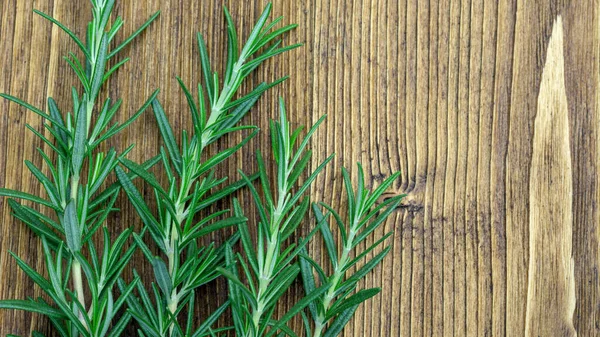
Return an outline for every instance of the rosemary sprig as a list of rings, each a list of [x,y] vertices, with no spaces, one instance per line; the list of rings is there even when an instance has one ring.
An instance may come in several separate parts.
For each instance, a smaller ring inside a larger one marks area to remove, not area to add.
[[[59,26],[77,45],[85,58],[84,66],[74,52],[65,58],[78,78],[83,89],[81,96],[76,88],[72,89],[73,113],[63,114],[54,100],[48,97],[48,113],[10,95],[0,94],[1,96],[26,108],[46,119],[44,127],[54,138],[54,143],[30,125],[26,126],[51,149],[50,153],[39,151],[51,174],[46,175],[28,160],[26,166],[45,189],[47,197],[43,198],[12,190],[0,189],[0,196],[27,200],[55,211],[56,220],[33,208],[22,205],[12,199],[7,200],[15,217],[21,220],[41,237],[48,278],[44,277],[13,253],[18,265],[53,300],[52,304],[40,299],[0,301],[0,308],[17,309],[40,313],[48,316],[56,329],[62,336],[118,336],[129,321],[130,315],[116,315],[133,287],[124,288],[116,300],[113,286],[133,254],[134,248],[125,245],[132,231],[128,228],[112,242],[105,224],[106,217],[115,210],[114,205],[120,187],[115,184],[103,189],[106,178],[117,165],[120,158],[130,151],[132,146],[119,155],[112,147],[105,153],[96,150],[98,145],[131,124],[151,103],[159,91],[154,93],[135,115],[122,124],[115,123],[109,126],[120,106],[120,100],[113,104],[107,98],[103,104],[97,104],[101,88],[111,74],[124,64],[128,59],[118,62],[107,71],[108,61],[113,58],[157,17],[158,12],[114,50],[109,51],[108,47],[123,24],[121,18],[109,23],[115,0],[91,0],[93,19],[88,25],[85,43],[63,24],[37,9],[36,13]],[[92,237],[102,226],[103,246],[99,253],[92,241]],[[148,168],[157,161],[152,160],[142,166]],[[86,299],[86,290],[92,295]]]
[[[117,168],[117,175],[151,237],[162,253],[163,257],[153,255],[141,236],[135,236],[138,244],[153,267],[156,281],[152,285],[155,300],[153,305],[145,287],[137,286],[140,299],[129,297],[129,310],[140,326],[140,336],[202,336],[209,333],[211,325],[228,305],[222,306],[199,327],[193,327],[194,297],[196,289],[218,277],[217,267],[223,264],[223,250],[212,245],[204,248],[197,243],[199,238],[226,227],[243,223],[246,219],[241,215],[226,216],[230,210],[222,210],[197,220],[199,213],[244,185],[243,181],[225,186],[226,178],[216,178],[214,174],[215,167],[233,154],[257,134],[255,126],[237,126],[238,122],[242,119],[265,91],[285,80],[285,77],[272,83],[262,83],[249,93],[239,98],[234,98],[241,84],[263,61],[300,45],[280,47],[279,37],[296,26],[292,24],[276,29],[275,25],[282,20],[281,16],[267,25],[271,7],[269,3],[256,23],[241,51],[238,50],[238,38],[232,18],[225,7],[224,12],[227,23],[228,43],[228,54],[223,86],[219,87],[219,76],[212,72],[203,36],[198,33],[198,43],[205,83],[204,87],[198,84],[198,96],[196,101],[181,79],[177,78],[188,102],[193,122],[193,135],[183,131],[180,148],[177,144],[166,115],[157,99],[153,101],[153,109],[166,149],[161,149],[161,160],[167,176],[168,186],[162,187],[151,173],[129,160],[121,159],[121,163],[133,173],[139,175],[153,188],[158,205],[158,217],[154,216],[150,209],[122,169]],[[203,153],[208,146],[226,134],[247,129],[254,130],[239,143],[204,160]],[[187,306],[188,318],[180,321],[179,316]]]
[[[343,329],[355,312],[359,304],[381,292],[379,288],[364,289],[355,292],[359,281],[381,262],[390,250],[389,246],[384,248],[380,253],[369,259],[367,255],[383,243],[392,233],[385,234],[367,248],[359,252],[354,257],[350,256],[364,240],[373,234],[385,221],[388,217],[398,206],[404,195],[394,196],[376,205],[376,203],[399,176],[399,171],[386,179],[373,192],[366,189],[363,168],[358,163],[358,184],[355,192],[352,186],[351,180],[346,170],[342,170],[348,201],[347,226],[343,221],[341,216],[328,205],[321,203],[324,208],[328,210],[328,215],[323,215],[318,206],[313,203],[313,210],[316,216],[317,226],[321,233],[333,271],[332,275],[327,275],[321,266],[303,252],[300,261],[302,278],[306,293],[312,293],[318,285],[328,288],[326,292],[309,305],[310,313],[314,323],[313,337],[330,337],[337,336]],[[327,220],[329,214],[333,215],[341,236],[342,255],[338,255],[338,245],[334,239]],[[346,273],[364,259],[367,261],[348,277]],[[307,335],[311,335],[308,319],[304,316]],[[313,268],[319,277],[320,282],[316,281],[313,272]]]
[[[248,177],[244,177],[252,193],[259,215],[257,246],[253,244],[247,224],[243,222],[239,227],[244,255],[234,254],[230,246],[227,250],[227,269],[218,269],[229,279],[230,299],[236,335],[250,337],[271,336],[280,330],[287,334],[293,334],[285,324],[325,291],[325,287],[315,289],[277,320],[272,316],[279,300],[292,284],[301,270],[295,259],[313,235],[315,231],[297,243],[284,246],[285,240],[293,234],[302,221],[308,210],[309,199],[303,195],[318,174],[333,157],[329,157],[315,169],[299,188],[295,188],[312,155],[311,151],[305,151],[309,139],[324,119],[323,117],[309,130],[305,138],[299,139],[302,127],[291,132],[284,105],[281,99],[280,106],[280,121],[271,123],[272,153],[277,165],[276,189],[272,192],[261,153],[257,153],[260,181],[262,188],[262,198]],[[236,262],[242,267],[243,273],[239,274]],[[236,214],[241,214],[241,208],[236,204]]]

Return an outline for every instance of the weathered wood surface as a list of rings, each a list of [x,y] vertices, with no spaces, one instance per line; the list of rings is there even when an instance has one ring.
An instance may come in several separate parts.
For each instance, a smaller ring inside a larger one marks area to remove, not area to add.
[[[382,295],[360,307],[344,336],[600,336],[600,286],[598,275],[600,228],[600,179],[599,1],[537,1],[295,0],[276,0],[273,12],[301,25],[284,42],[304,42],[305,46],[267,63],[251,80],[251,85],[289,73],[290,80],[265,95],[248,119],[266,129],[269,118],[276,117],[276,96],[285,97],[293,124],[310,124],[326,112],[329,117],[311,144],[318,159],[336,151],[337,157],[311,190],[313,197],[339,207],[344,204],[339,167],[362,162],[375,185],[393,171],[402,170],[402,179],[393,192],[410,194],[405,203],[386,224],[385,231],[394,230],[391,253],[363,285],[383,287]],[[155,87],[162,87],[160,97],[177,131],[190,124],[185,100],[174,79],[179,74],[188,85],[201,80],[194,34],[199,31],[206,35],[212,57],[222,61],[226,36],[220,1],[120,1],[115,11],[125,19],[125,33],[129,33],[157,9],[163,10],[160,19],[126,51],[133,59],[109,81],[108,95],[125,99],[120,119],[132,114]],[[75,78],[60,57],[75,47],[60,30],[32,13],[33,7],[48,12],[81,34],[89,17],[87,1],[5,0],[0,1],[0,92],[9,92],[44,108],[46,96],[53,96],[64,108],[70,103],[69,90]],[[36,194],[42,191],[23,166],[23,158],[42,164],[34,149],[43,145],[24,128],[27,122],[42,131],[41,120],[15,105],[0,100],[0,185]],[[40,295],[8,255],[9,249],[42,268],[39,241],[19,222],[11,218],[7,202],[0,200],[0,299]],[[148,113],[111,143],[121,149],[134,141],[137,145],[130,158],[139,161],[157,152],[159,139],[152,115]],[[0,334],[29,335],[33,328],[50,335],[47,320],[22,312],[1,311]],[[264,5],[263,1],[226,1],[244,37]],[[117,201],[124,211],[109,221],[115,231],[140,223],[123,196]],[[233,176],[238,167],[250,172],[256,168],[251,150],[237,156],[223,172]],[[223,283],[205,289],[203,306],[212,306],[226,296]],[[267,138],[264,132],[249,145],[267,150]],[[133,265],[144,274],[150,273],[140,254]],[[322,256],[323,248],[315,244],[309,248],[314,256]]]

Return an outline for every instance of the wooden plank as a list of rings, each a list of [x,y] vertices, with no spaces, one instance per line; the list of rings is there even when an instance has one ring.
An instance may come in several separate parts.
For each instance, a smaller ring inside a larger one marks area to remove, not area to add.
[[[487,1],[477,0],[424,1],[408,0],[275,0],[272,13],[301,26],[284,38],[284,44],[301,41],[305,46],[269,61],[241,87],[246,93],[259,83],[289,74],[291,79],[266,94],[247,119],[264,130],[219,173],[236,178],[238,167],[248,172],[256,171],[253,149],[269,152],[268,122],[278,115],[277,97],[284,96],[293,126],[310,125],[325,113],[329,116],[311,143],[315,159],[312,168],[334,151],[338,155],[311,188],[311,197],[342,210],[345,204],[340,168],[345,165],[355,177],[357,160],[363,164],[370,186],[375,186],[394,171],[402,170],[401,179],[391,193],[409,193],[401,209],[394,213],[378,234],[394,230],[391,253],[360,287],[382,287],[382,294],[360,307],[343,336],[510,336],[563,334],[585,336],[600,335],[600,282],[598,274],[600,259],[600,159],[598,155],[600,140],[600,0],[530,2],[514,0]],[[152,0],[148,1],[117,1],[116,13],[125,19],[124,29],[115,39],[122,40],[157,9],[163,11],[158,21],[123,53],[132,59],[110,79],[105,95],[125,98],[118,119],[129,117],[158,85],[162,88],[159,96],[177,132],[190,127],[191,119],[175,75],[191,87],[202,80],[195,33],[204,34],[215,69],[221,71],[225,57],[226,34],[220,1]],[[61,57],[76,46],[59,30],[31,12],[36,7],[54,15],[82,36],[89,17],[89,2],[56,0],[0,0],[0,91],[23,97],[44,109],[47,95],[55,98],[63,109],[70,110],[70,88],[77,80]],[[43,145],[24,128],[25,122],[42,131],[41,120],[4,100],[0,104],[0,186],[43,194],[23,165],[24,158],[42,164],[34,149]],[[39,243],[23,225],[12,218],[6,200],[0,200],[0,299],[41,295],[6,252],[14,251],[41,270]],[[134,141],[137,145],[129,157],[137,162],[156,154],[160,145],[153,115],[148,113],[110,143],[121,150]],[[54,337],[46,319],[20,312],[0,311],[0,334],[29,335],[33,328]],[[241,36],[246,37],[267,1],[226,1]],[[202,318],[226,298],[226,283],[220,280],[199,291],[197,315]],[[122,211],[107,223],[114,231],[141,226],[132,206],[122,196],[117,202]],[[303,293],[299,283],[284,299],[279,314],[289,308]],[[149,281],[152,272],[140,254],[131,265]],[[327,261],[321,243],[311,243],[308,251],[318,260]],[[211,154],[242,139],[237,134],[210,149]],[[240,199],[251,218],[256,217],[250,198],[243,194]],[[299,319],[290,324],[299,333],[303,328]],[[299,233],[307,234],[312,223],[310,218]],[[135,182],[145,195],[152,191]],[[209,238],[222,242],[225,233]],[[222,317],[219,324],[226,325],[230,318]],[[133,326],[126,334],[135,335]]]

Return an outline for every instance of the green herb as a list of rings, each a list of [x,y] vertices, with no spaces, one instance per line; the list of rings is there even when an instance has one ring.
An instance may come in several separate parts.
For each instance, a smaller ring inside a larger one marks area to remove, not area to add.
[[[41,238],[48,277],[43,276],[14,254],[18,265],[53,301],[47,304],[43,299],[13,300],[0,301],[0,308],[19,309],[47,315],[58,332],[63,336],[119,336],[129,321],[130,315],[116,315],[138,279],[133,281],[131,286],[122,290],[119,297],[113,290],[114,285],[132,256],[135,247],[125,246],[131,230],[127,229],[111,242],[105,221],[110,212],[115,211],[114,204],[120,188],[116,183],[103,190],[103,184],[110,173],[118,164],[118,160],[130,151],[131,146],[121,155],[111,148],[106,153],[97,151],[98,145],[131,124],[151,103],[159,92],[154,93],[135,115],[122,124],[111,123],[120,106],[120,100],[113,104],[109,98],[102,104],[97,104],[101,87],[112,73],[125,63],[125,59],[108,68],[109,61],[158,16],[154,15],[139,29],[112,51],[107,49],[123,24],[121,18],[109,23],[115,0],[91,0],[93,20],[88,24],[87,37],[82,41],[69,29],[53,18],[39,11],[35,12],[57,25],[72,38],[85,58],[84,65],[75,53],[70,53],[65,59],[76,74],[83,89],[82,95],[73,87],[73,113],[62,113],[54,100],[48,97],[48,113],[5,93],[0,95],[45,118],[44,128],[54,137],[54,143],[30,125],[26,126],[48,146],[50,153],[38,150],[51,174],[46,175],[28,160],[26,166],[45,189],[47,197],[43,198],[12,190],[0,189],[0,195],[11,198],[27,200],[54,211],[56,220],[33,208],[23,205],[12,199],[7,200],[15,216],[26,224]],[[91,239],[102,226],[103,247],[99,252]],[[148,168],[157,162],[152,160],[141,166]]]
[[[318,174],[333,157],[329,157],[315,169],[299,188],[295,188],[311,157],[311,151],[304,152],[310,138],[325,117],[317,122],[303,139],[298,138],[302,128],[291,131],[286,115],[283,100],[280,104],[280,121],[271,123],[272,153],[277,166],[276,187],[272,192],[261,153],[257,153],[260,181],[262,189],[262,198],[247,177],[244,177],[252,193],[259,215],[257,246],[253,245],[246,222],[239,226],[244,256],[234,254],[231,248],[227,249],[227,269],[218,269],[229,279],[230,299],[236,336],[270,336],[281,330],[285,333],[290,333],[285,324],[325,291],[325,287],[314,289],[278,320],[272,316],[281,297],[293,283],[300,271],[295,259],[310,239],[314,231],[305,238],[286,246],[285,242],[301,223],[308,210],[309,200],[302,197]],[[236,261],[241,265],[243,273],[239,274]],[[236,214],[242,214],[240,207],[236,203]]]
[[[313,209],[316,216],[317,226],[321,233],[334,274],[327,276],[323,268],[308,256],[302,253],[300,262],[304,287],[307,293],[312,293],[319,283],[321,287],[326,287],[327,291],[309,306],[310,312],[314,322],[314,337],[324,336],[329,337],[337,336],[352,317],[359,304],[379,293],[380,288],[374,288],[355,291],[359,281],[378,265],[389,252],[390,247],[386,247],[379,253],[370,259],[367,255],[382,244],[392,233],[388,233],[364,250],[352,257],[351,253],[357,249],[358,245],[377,230],[397,207],[404,195],[394,196],[376,205],[375,204],[398,177],[400,172],[394,174],[382,182],[380,186],[372,192],[366,189],[363,170],[359,163],[358,168],[359,173],[357,190],[353,189],[350,178],[346,170],[342,169],[348,200],[348,209],[347,213],[348,225],[343,222],[342,218],[336,211],[326,204],[321,205],[330,212],[324,216],[318,206],[313,203]],[[326,219],[332,214],[341,235],[342,254],[338,256],[338,247]],[[345,277],[349,270],[364,259],[368,260],[350,276]],[[315,281],[313,269],[317,272],[320,282]]]
[[[280,37],[296,25],[275,28],[282,18],[267,23],[272,7],[268,4],[240,51],[236,30],[229,12],[224,10],[228,33],[227,60],[221,85],[218,74],[212,71],[203,36],[197,37],[205,86],[198,85],[196,98],[178,77],[194,123],[192,132],[183,131],[179,145],[155,91],[138,111],[123,124],[111,123],[121,104],[107,99],[99,105],[101,87],[111,74],[129,60],[109,62],[157,17],[157,13],[115,49],[109,51],[108,47],[123,24],[121,17],[108,24],[115,0],[92,0],[93,18],[83,41],[61,23],[41,12],[35,12],[56,24],[72,38],[85,58],[84,65],[74,52],[65,58],[79,79],[83,92],[73,88],[73,113],[62,113],[54,100],[49,97],[47,113],[10,95],[0,95],[45,118],[44,128],[54,137],[53,142],[31,126],[26,126],[47,145],[51,153],[39,152],[48,168],[49,176],[27,160],[26,165],[46,191],[46,198],[0,188],[0,195],[6,196],[14,215],[41,237],[47,273],[39,273],[13,253],[19,267],[52,299],[0,300],[0,308],[24,310],[47,315],[61,336],[118,337],[134,317],[141,337],[190,337],[213,336],[231,331],[241,337],[297,336],[287,325],[294,316],[302,315],[307,336],[337,336],[352,317],[358,305],[379,293],[379,288],[357,290],[358,282],[378,265],[389,251],[389,247],[374,253],[392,233],[386,234],[363,251],[356,248],[375,232],[396,208],[403,196],[397,196],[378,202],[400,174],[394,174],[371,192],[366,188],[363,170],[358,166],[358,186],[354,189],[347,171],[342,171],[348,199],[347,215],[343,216],[327,205],[312,205],[317,225],[303,238],[295,238],[296,230],[308,216],[310,205],[306,192],[333,156],[329,156],[310,173],[306,172],[313,153],[306,148],[324,116],[302,137],[303,128],[291,129],[282,99],[280,103],[280,118],[270,125],[272,158],[276,165],[276,175],[272,178],[261,153],[257,151],[258,173],[247,177],[240,169],[241,179],[231,183],[215,174],[216,167],[244,146],[258,131],[254,125],[238,125],[265,91],[282,82],[285,78],[259,85],[248,94],[236,97],[243,81],[264,61],[300,45],[281,47]],[[112,147],[105,153],[97,150],[100,144],[132,123],[151,104],[164,145],[158,156],[140,165],[125,158],[132,146],[119,155]],[[113,242],[104,221],[115,209],[114,204],[122,187],[145,225],[139,235],[126,228]],[[197,318],[194,314],[196,290],[222,275],[228,280],[229,299],[207,317]],[[120,277],[138,247],[154,270],[154,282],[147,287],[134,270],[134,279],[128,284]],[[233,198],[233,209],[214,210],[244,186],[249,189],[258,211],[258,221],[246,218],[240,204]],[[292,286],[298,275],[302,276],[306,295],[278,318],[275,313],[283,296]],[[305,248],[319,230],[331,264],[330,268],[324,268],[307,255]],[[241,142],[212,156],[207,156],[204,150],[223,136],[235,132],[249,132]],[[202,246],[198,239],[229,226],[239,230],[222,245]],[[153,189],[158,207],[152,210],[131,181],[139,176]],[[168,180],[163,187],[149,169],[160,161]],[[225,311],[230,309],[233,326],[212,327]],[[105,181],[114,169],[119,181],[103,189]],[[342,240],[335,239],[328,222],[332,216]],[[93,238],[101,234],[102,248],[96,249]],[[55,212],[54,218],[37,209],[41,206]],[[15,199],[31,201],[36,207],[21,205]],[[154,255],[151,245],[157,245],[160,256]],[[256,228],[256,237],[251,236],[250,226]],[[238,243],[242,246],[238,254],[233,250]],[[127,245],[131,236],[136,245]]]
[[[241,214],[228,215],[231,211],[224,209],[199,219],[200,213],[245,185],[245,180],[226,185],[227,178],[217,178],[214,171],[216,166],[226,160],[257,134],[255,126],[237,126],[238,122],[245,116],[263,93],[286,78],[280,79],[272,83],[262,83],[249,93],[239,98],[234,98],[242,82],[263,62],[269,58],[299,46],[295,45],[280,47],[279,37],[296,26],[290,25],[275,29],[276,24],[281,21],[281,17],[267,24],[271,8],[270,3],[261,15],[242,49],[238,51],[238,40],[232,18],[225,7],[224,13],[227,22],[228,44],[228,54],[222,88],[219,83],[219,76],[212,71],[203,37],[198,33],[198,43],[205,83],[203,87],[199,85],[196,99],[178,77],[179,82],[188,102],[193,122],[193,133],[183,132],[179,146],[163,109],[157,99],[152,103],[155,116],[166,149],[161,149],[161,160],[167,176],[168,186],[162,187],[156,178],[144,168],[126,159],[120,159],[123,166],[146,181],[153,188],[158,205],[157,217],[152,211],[121,168],[117,168],[117,175],[123,187],[141,218],[149,235],[160,250],[163,256],[154,256],[140,234],[135,240],[154,269],[155,281],[151,286],[152,296],[141,283],[137,287],[139,298],[128,297],[129,311],[139,324],[141,336],[202,336],[210,334],[210,327],[225,309],[228,303],[219,308],[198,327],[193,324],[197,319],[193,316],[196,290],[219,276],[217,267],[224,265],[225,251],[213,244],[206,247],[198,245],[199,238],[226,227],[243,224],[247,219]],[[253,131],[236,145],[203,160],[204,149],[226,134],[244,130]],[[184,320],[179,318],[187,307],[187,314]],[[230,244],[238,239],[235,235],[229,240]],[[126,284],[122,282],[121,287],[125,290]]]

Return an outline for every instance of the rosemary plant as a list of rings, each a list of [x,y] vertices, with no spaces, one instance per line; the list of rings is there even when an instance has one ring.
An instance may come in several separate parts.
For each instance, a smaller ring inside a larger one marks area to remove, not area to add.
[[[63,24],[40,11],[35,12],[56,24],[73,39],[85,59],[84,65],[74,52],[64,57],[80,81],[82,93],[72,88],[73,113],[62,113],[54,100],[48,97],[48,113],[5,93],[1,96],[28,109],[44,118],[44,128],[54,141],[32,126],[26,126],[47,145],[49,153],[39,150],[49,174],[26,160],[25,164],[47,192],[45,198],[13,190],[0,189],[0,195],[8,197],[13,214],[41,238],[47,274],[35,270],[12,252],[18,266],[52,299],[1,300],[0,308],[25,310],[46,315],[61,336],[119,337],[132,317],[138,322],[140,337],[202,337],[233,330],[239,337],[297,336],[286,324],[297,315],[303,315],[307,337],[336,337],[352,317],[358,305],[378,293],[378,288],[356,291],[359,281],[379,264],[389,251],[388,246],[371,258],[371,253],[385,242],[390,232],[369,245],[363,244],[385,221],[404,196],[399,196],[377,203],[400,174],[394,174],[371,192],[366,188],[363,170],[359,165],[358,185],[355,191],[347,171],[342,171],[348,199],[347,225],[338,213],[326,204],[321,204],[328,212],[324,215],[317,204],[312,204],[317,223],[304,239],[290,240],[309,212],[310,201],[305,192],[334,155],[328,156],[310,175],[306,172],[313,153],[306,147],[324,116],[301,138],[302,128],[291,130],[282,99],[279,120],[270,123],[272,154],[277,170],[273,189],[262,153],[257,152],[258,173],[249,177],[240,171],[241,180],[227,184],[228,178],[217,178],[214,170],[258,133],[256,126],[238,125],[265,91],[282,82],[285,78],[259,85],[249,93],[238,97],[237,93],[244,80],[265,60],[299,46],[280,47],[280,37],[297,25],[277,26],[282,17],[267,23],[272,5],[267,5],[240,51],[236,30],[229,12],[224,8],[228,36],[227,61],[221,86],[217,72],[212,71],[204,38],[198,33],[198,43],[205,87],[199,84],[195,98],[182,81],[178,80],[189,106],[193,124],[192,132],[182,131],[180,146],[155,91],[138,111],[123,124],[112,123],[122,101],[100,100],[101,87],[113,73],[129,60],[110,61],[157,17],[158,12],[114,50],[108,48],[123,24],[121,17],[109,23],[115,0],[91,0],[93,17],[88,27],[85,43]],[[119,155],[112,147],[105,153],[98,149],[99,145],[128,126],[151,105],[164,143],[158,156],[140,165],[125,158],[132,145]],[[105,223],[123,187],[145,226],[139,235],[126,228],[113,242]],[[228,280],[229,300],[200,321],[193,315],[197,289],[222,275]],[[240,204],[233,198],[233,209],[213,210],[215,204],[247,185],[259,214],[255,239]],[[144,285],[137,274],[128,284],[120,277],[138,246],[153,268],[155,278],[151,285]],[[274,314],[281,299],[300,274],[303,280],[306,295],[279,318]],[[321,233],[331,265],[331,275],[307,254],[305,248],[317,231]],[[248,135],[239,143],[212,156],[205,154],[207,147],[227,134],[248,131]],[[230,226],[236,226],[238,231],[221,246],[200,244],[201,237]],[[131,181],[139,176],[152,187],[158,206],[156,212],[152,211]],[[227,308],[231,309],[233,327],[212,327]],[[149,169],[161,161],[167,180],[163,187]],[[330,215],[335,219],[341,238],[341,255],[328,223]],[[114,169],[119,181],[104,188],[107,178]],[[97,250],[93,239],[101,228],[102,248]],[[158,249],[159,256],[154,255],[146,233]],[[19,204],[14,198],[32,202],[36,207]],[[43,206],[56,214],[54,218],[38,208]],[[241,252],[234,253],[234,246],[241,241]],[[136,245],[127,246],[130,236]],[[257,178],[261,188],[253,186]],[[126,302],[128,311],[120,310]]]
[[[280,105],[280,121],[271,123],[272,153],[277,166],[276,189],[272,192],[261,153],[257,153],[260,181],[262,189],[262,198],[248,177],[243,176],[252,193],[259,215],[259,222],[256,227],[258,236],[254,247],[247,224],[243,222],[239,227],[244,255],[234,254],[231,248],[227,249],[227,269],[218,269],[229,279],[230,301],[236,335],[249,337],[270,336],[279,332],[294,335],[285,324],[325,291],[325,287],[314,289],[276,321],[273,316],[277,304],[281,297],[289,288],[300,272],[300,268],[295,259],[312,236],[313,232],[296,244],[285,245],[285,241],[293,234],[302,221],[309,207],[309,199],[303,195],[317,176],[334,155],[329,157],[315,169],[299,188],[295,189],[299,179],[304,172],[311,157],[311,151],[304,151],[311,137],[325,117],[320,118],[303,139],[299,138],[302,127],[291,132],[282,99]],[[241,208],[236,203],[236,214],[242,214]],[[242,266],[243,273],[239,274],[236,262]]]
[[[198,239],[212,232],[229,226],[242,224],[246,220],[241,214],[226,216],[231,211],[224,209],[200,218],[199,213],[243,186],[244,181],[226,185],[227,178],[217,178],[214,173],[215,167],[228,158],[257,134],[255,126],[236,126],[264,92],[286,79],[280,79],[272,83],[262,83],[249,93],[239,98],[234,98],[242,82],[263,62],[269,58],[299,46],[295,45],[280,47],[279,37],[296,26],[291,24],[275,30],[276,24],[281,21],[281,17],[267,24],[271,8],[269,4],[256,23],[241,51],[238,50],[238,39],[232,18],[225,7],[224,12],[227,23],[228,43],[228,54],[222,89],[220,88],[218,74],[212,72],[203,36],[198,33],[198,43],[205,82],[205,86],[198,85],[198,98],[194,98],[182,81],[178,78],[181,87],[187,99],[193,122],[193,132],[190,136],[185,130],[181,137],[181,148],[177,143],[166,115],[157,99],[153,101],[153,109],[166,149],[161,149],[160,157],[167,176],[168,186],[162,187],[156,178],[144,168],[126,159],[120,159],[122,164],[132,173],[140,176],[153,188],[158,205],[157,218],[152,212],[123,170],[117,167],[117,176],[141,218],[150,236],[163,256],[154,256],[141,235],[135,237],[144,254],[153,267],[156,281],[151,285],[154,301],[141,283],[137,286],[139,298],[129,297],[129,311],[140,325],[139,336],[203,336],[209,334],[211,325],[227,307],[227,303],[219,308],[199,326],[194,326],[194,298],[196,289],[220,276],[216,268],[224,263],[223,249],[211,245],[204,247],[199,244]],[[243,130],[255,130],[234,146],[205,159],[203,157],[206,148],[224,135]],[[187,306],[187,316],[180,320],[180,315]],[[122,282],[124,291],[127,286]]]
[[[132,117],[122,124],[111,123],[121,104],[121,99],[113,104],[109,98],[99,105],[101,88],[111,74],[127,62],[128,58],[114,62],[112,68],[108,67],[110,61],[157,17],[158,12],[128,38],[111,51],[109,46],[124,23],[120,17],[109,23],[115,0],[91,0],[93,19],[88,25],[85,43],[62,23],[42,12],[35,12],[60,27],[78,46],[85,59],[84,65],[75,53],[70,53],[65,59],[78,77],[83,90],[81,94],[76,88],[72,89],[73,113],[62,113],[54,99],[48,98],[48,113],[5,93],[0,96],[20,105],[45,119],[44,128],[55,140],[50,140],[40,131],[27,124],[29,129],[47,145],[49,152],[38,150],[48,168],[48,175],[29,161],[25,161],[26,166],[45,189],[46,194],[44,198],[13,190],[0,189],[0,196],[31,201],[36,207],[22,205],[12,199],[7,199],[14,216],[30,227],[42,240],[47,276],[35,270],[12,252],[19,266],[43,291],[54,303],[48,303],[44,299],[8,300],[0,301],[0,308],[25,310],[47,315],[61,336],[119,336],[130,319],[128,314],[118,316],[119,310],[137,282],[137,278],[116,297],[114,285],[133,254],[135,246],[127,247],[126,242],[132,231],[126,228],[112,243],[105,221],[110,212],[115,211],[114,204],[120,187],[116,184],[103,188],[108,175],[118,164],[118,160],[132,148],[119,155],[112,147],[105,153],[98,150],[100,144],[132,123],[151,103],[159,92],[155,91],[145,104]],[[97,251],[92,239],[100,228],[103,246]],[[55,213],[55,219],[36,208],[43,207]],[[148,168],[157,160],[142,165]]]
[[[359,291],[355,291],[359,281],[381,262],[390,250],[389,246],[384,248],[381,252],[372,257],[368,256],[372,251],[383,243],[393,232],[387,233],[363,250],[356,252],[357,248],[382,225],[391,213],[396,209],[404,195],[395,196],[376,204],[386,191],[399,176],[399,172],[392,175],[383,181],[379,187],[372,191],[365,188],[365,180],[363,170],[359,163],[358,168],[358,185],[355,192],[346,169],[342,170],[348,201],[347,226],[336,211],[326,204],[320,204],[330,213],[323,215],[317,204],[313,204],[313,209],[316,216],[317,226],[321,233],[333,271],[332,275],[327,275],[321,266],[305,254],[301,254],[300,264],[304,287],[307,294],[313,293],[318,285],[328,290],[308,306],[314,323],[313,337],[333,337],[339,334],[353,315],[359,304],[381,292],[379,288],[364,289]],[[333,215],[341,237],[341,255],[338,255],[338,245],[334,239],[327,220],[329,214]],[[348,277],[346,274],[362,260],[367,260]],[[308,332],[306,336],[311,335],[310,323],[305,315],[305,327]],[[319,277],[320,282],[315,281],[313,268]],[[354,252],[355,256],[350,255]]]

